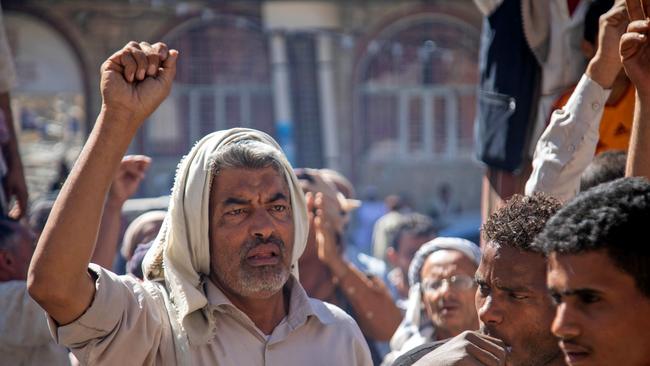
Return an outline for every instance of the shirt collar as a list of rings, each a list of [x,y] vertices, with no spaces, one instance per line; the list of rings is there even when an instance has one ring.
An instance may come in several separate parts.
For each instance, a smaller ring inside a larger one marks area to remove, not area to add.
[[[289,303],[289,312],[286,317],[287,323],[292,330],[297,328],[306,322],[311,315],[324,324],[330,324],[336,321],[335,317],[325,304],[317,300],[308,297],[307,293],[296,278],[292,274],[284,286],[290,290]],[[205,286],[206,295],[209,303],[209,307],[215,309],[220,312],[230,312],[235,309],[239,312],[241,312],[210,279],[207,279]]]

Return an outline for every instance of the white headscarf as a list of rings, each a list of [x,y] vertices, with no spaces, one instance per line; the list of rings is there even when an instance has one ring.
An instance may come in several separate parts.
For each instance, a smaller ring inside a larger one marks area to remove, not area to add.
[[[258,141],[271,147],[276,150],[290,191],[294,225],[294,241],[291,262],[293,275],[298,278],[298,259],[302,254],[306,245],[308,232],[308,218],[305,200],[292,168],[276,142],[267,134],[252,129],[236,128],[210,134],[201,139],[181,161],[178,167],[167,213],[161,229],[143,262],[143,272],[145,279],[167,293],[166,303],[176,344],[177,353],[185,350],[188,342],[193,345],[207,344],[213,338],[216,328],[213,313],[207,310],[208,301],[204,289],[204,282],[210,273],[209,214],[210,193],[213,174],[211,170],[211,163],[216,152],[228,145],[244,141]]]

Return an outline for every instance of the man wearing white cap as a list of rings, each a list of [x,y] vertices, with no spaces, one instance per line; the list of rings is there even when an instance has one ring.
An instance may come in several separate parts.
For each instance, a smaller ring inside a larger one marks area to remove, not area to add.
[[[384,360],[384,365],[390,365],[402,354],[426,343],[449,338],[457,335],[466,330],[478,330],[478,318],[474,304],[475,284],[473,277],[481,258],[480,248],[474,243],[461,238],[449,237],[438,237],[424,244],[416,253],[409,266],[408,275],[410,288],[405,317],[391,340],[391,352]]]
[[[88,265],[97,232],[102,203],[112,174],[139,127],[169,93],[174,75],[178,52],[163,45],[131,42],[108,59],[102,67],[102,110],[88,141],[57,201],[39,242],[30,267],[28,283],[30,293],[50,315],[53,336],[71,349],[83,364],[184,365],[317,365],[322,364],[371,365],[368,348],[355,322],[338,308],[308,297],[297,279],[297,262],[304,249],[308,231],[306,203],[291,167],[275,141],[264,133],[247,129],[238,129],[216,132],[201,139],[179,165],[167,215],[160,231],[143,263],[145,282],[118,276],[96,265]]]

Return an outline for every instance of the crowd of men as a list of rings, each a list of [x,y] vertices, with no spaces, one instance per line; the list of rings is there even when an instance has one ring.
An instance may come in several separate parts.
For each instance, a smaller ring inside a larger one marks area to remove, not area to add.
[[[252,129],[238,128],[215,132],[203,137],[179,163],[167,211],[148,212],[134,221],[120,240],[121,207],[137,190],[151,161],[145,156],[123,156],[139,128],[171,91],[179,53],[162,43],[130,42],[106,60],[101,69],[102,108],[89,138],[54,204],[33,215],[32,225],[2,215],[0,223],[0,365],[321,365],[650,365],[650,277],[650,249],[643,244],[641,229],[650,219],[650,46],[650,4],[640,0],[594,1],[592,14],[590,62],[579,84],[553,114],[537,146],[525,196],[517,194],[488,216],[481,228],[481,244],[454,237],[438,237],[435,222],[425,215],[404,211],[398,199],[391,196],[389,212],[374,223],[372,244],[350,245],[350,219],[360,205],[353,186],[343,175],[331,170],[292,167],[273,137]],[[634,106],[628,151],[607,151],[597,155],[600,120],[634,87]],[[113,263],[117,254],[126,261],[127,274],[117,274]],[[604,102],[598,113],[587,112],[594,97]],[[26,212],[21,192],[18,212]]]

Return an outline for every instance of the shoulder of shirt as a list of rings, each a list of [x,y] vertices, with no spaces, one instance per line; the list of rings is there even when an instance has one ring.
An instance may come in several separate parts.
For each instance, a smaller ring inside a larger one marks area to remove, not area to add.
[[[164,285],[151,281],[142,281],[131,275],[126,274],[124,275],[119,275],[94,263],[90,263],[88,269],[98,277],[97,282],[106,286],[124,286],[130,289],[134,294],[138,295],[147,294],[155,298],[161,298],[165,295],[163,290],[161,289]]]
[[[343,326],[348,325],[352,325],[356,326],[356,323],[352,317],[344,311],[335,305],[313,298],[309,298],[310,304],[315,314],[322,323],[326,325],[339,325]]]

